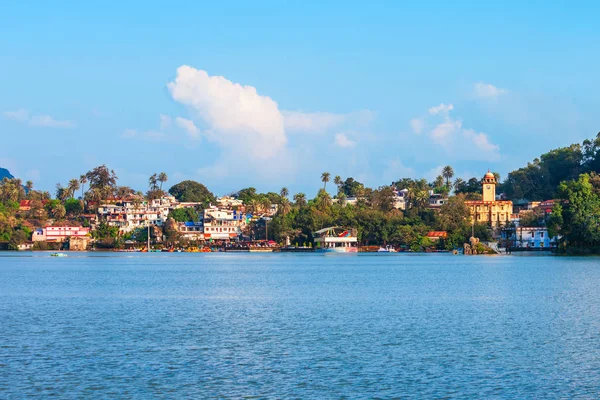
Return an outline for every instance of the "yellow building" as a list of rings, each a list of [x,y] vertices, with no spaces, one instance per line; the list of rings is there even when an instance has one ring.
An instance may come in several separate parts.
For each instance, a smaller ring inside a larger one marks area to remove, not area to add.
[[[494,174],[488,171],[482,180],[482,200],[478,201],[465,201],[466,205],[470,208],[472,220],[478,223],[484,223],[489,225],[494,228],[508,224],[510,220],[513,209],[512,201],[496,201],[496,187],[497,183]]]

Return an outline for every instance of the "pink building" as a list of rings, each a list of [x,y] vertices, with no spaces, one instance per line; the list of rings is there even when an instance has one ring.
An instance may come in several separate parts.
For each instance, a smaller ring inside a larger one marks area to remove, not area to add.
[[[32,236],[32,241],[61,242],[68,238],[73,237],[88,237],[90,230],[89,228],[79,227],[66,226],[64,227],[46,227],[42,229],[36,229]]]

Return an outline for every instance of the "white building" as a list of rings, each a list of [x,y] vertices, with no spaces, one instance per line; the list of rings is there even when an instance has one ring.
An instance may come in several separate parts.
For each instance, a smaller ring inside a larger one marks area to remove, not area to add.
[[[444,198],[444,196],[440,194],[431,194],[429,200],[429,208],[435,209],[439,209],[447,200],[447,198]]]
[[[518,226],[518,227],[503,230],[502,234],[502,238],[509,241],[513,248],[545,249],[548,249],[556,246],[559,238],[550,236],[546,227],[522,227]]]
[[[185,239],[195,241],[201,241],[205,240],[203,222],[182,222],[178,224],[178,230],[182,238]]]
[[[98,215],[107,222],[108,226],[117,226],[122,234],[150,225],[163,226],[166,221],[171,210],[179,208],[194,207],[200,205],[200,203],[179,203],[173,196],[166,196],[159,199],[155,199],[150,201],[135,201],[131,199],[120,200],[113,203],[102,204],[98,209]]]
[[[240,236],[247,224],[247,218],[245,213],[232,210],[213,207],[204,210],[203,226],[205,239],[210,240],[229,240],[234,239]]]
[[[229,196],[224,196],[217,199],[217,203],[219,207],[224,208],[228,208],[241,207],[244,205],[242,200],[237,199]]]
[[[409,190],[407,189],[403,189],[401,190],[395,190],[394,193],[394,208],[399,209],[405,211],[407,207]]]

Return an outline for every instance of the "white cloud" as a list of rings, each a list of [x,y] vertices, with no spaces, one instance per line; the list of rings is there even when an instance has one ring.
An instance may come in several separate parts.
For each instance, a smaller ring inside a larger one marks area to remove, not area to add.
[[[437,176],[441,175],[442,171],[444,167],[443,165],[439,165],[437,166],[432,168],[426,171],[423,175],[423,177],[429,181],[434,181]]]
[[[136,136],[137,134],[137,130],[133,129],[127,129],[123,132],[122,137],[125,138],[132,138]]]
[[[423,130],[425,127],[425,122],[423,118],[415,118],[411,119],[410,124],[415,134],[421,134]]]
[[[172,120],[170,116],[164,114],[160,114],[160,130],[163,131],[169,129],[172,123]]]
[[[373,113],[368,110],[362,110],[356,112],[341,114],[322,112],[316,112],[308,113],[300,111],[283,111],[285,129],[292,132],[321,133],[344,124],[350,124],[354,127],[368,124],[373,118]]]
[[[447,105],[443,103],[440,104],[440,105],[429,108],[428,112],[432,115],[442,114],[446,114],[453,110],[453,104],[449,104]]]
[[[491,84],[483,83],[484,82],[479,82],[474,85],[474,94],[476,97],[487,98],[494,98],[499,96],[508,92],[506,89],[499,88]]]
[[[407,178],[416,176],[416,171],[411,167],[406,166],[398,157],[394,159],[388,160],[385,163],[385,169],[384,167],[381,175],[384,181],[388,181],[390,182],[399,178]]]
[[[151,130],[141,131],[141,132],[135,129],[126,129],[121,136],[128,139],[137,138],[145,140],[156,141],[160,141],[164,140],[168,137],[164,132],[160,131],[155,131]]]
[[[436,144],[457,159],[470,160],[477,160],[482,159],[489,160],[500,159],[499,146],[493,144],[488,136],[484,133],[477,133],[472,129],[463,127],[463,123],[461,119],[452,117],[449,112],[453,110],[452,104],[446,105],[442,103],[438,106],[431,107],[428,111],[430,115],[429,120],[422,118],[416,118],[410,121],[416,134],[419,134],[424,131],[427,125],[434,125],[431,129],[426,131],[427,136]]]
[[[453,140],[452,139],[455,133],[459,132],[462,126],[462,122],[460,120],[456,120],[448,118],[448,119],[441,123],[437,125],[432,129],[430,133],[433,140],[438,144],[447,145],[449,140]]]
[[[176,125],[183,129],[190,137],[194,138],[198,138],[200,134],[200,130],[196,126],[193,121],[180,117],[176,117],[175,120]]]
[[[65,120],[57,120],[50,116],[46,115],[41,115],[39,116],[32,116],[29,121],[29,124],[33,126],[47,127],[60,128],[71,128],[75,127],[75,123],[73,121]]]
[[[4,117],[10,119],[20,122],[26,123],[31,126],[43,127],[62,128],[73,128],[77,125],[74,121],[64,120],[57,120],[50,116],[46,115],[30,115],[28,111],[24,109],[20,109],[15,111],[7,111],[3,113]]]
[[[243,147],[249,156],[262,160],[272,158],[285,148],[287,141],[284,126],[284,118],[278,107],[277,103],[267,96],[260,95],[254,87],[235,83],[221,76],[209,76],[207,72],[183,65],[177,69],[177,75],[174,81],[169,83],[168,87],[174,100],[189,107],[196,115],[204,121],[215,134],[213,138],[223,146],[229,146],[232,142],[236,142]]]
[[[24,122],[26,122],[29,118],[29,114],[27,110],[23,109],[18,109],[20,110],[12,111],[7,111],[3,112],[4,117],[10,119],[17,121]]]
[[[339,133],[335,135],[335,139],[334,143],[338,146],[344,148],[351,148],[355,146],[356,146],[356,142],[348,138],[346,134],[342,133]]]
[[[285,128],[291,131],[306,132],[322,132],[332,128],[338,126],[344,122],[346,118],[346,116],[342,114],[338,114],[322,112],[308,113],[297,111],[283,111]]]
[[[466,129],[462,132],[465,139],[469,142],[473,144],[476,149],[487,154],[488,154],[494,158],[499,158],[499,146],[491,143],[487,135],[483,133],[478,133],[471,129]]]

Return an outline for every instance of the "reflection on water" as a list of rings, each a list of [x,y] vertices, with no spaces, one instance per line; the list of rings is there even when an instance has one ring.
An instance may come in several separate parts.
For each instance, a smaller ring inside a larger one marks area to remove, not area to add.
[[[24,254],[1,253],[0,262],[0,398],[55,394],[64,397],[234,397],[252,396],[276,398],[455,397],[596,397],[600,386],[600,314],[599,310],[600,264],[596,258],[536,257],[475,257],[411,254],[336,255],[300,254],[156,254],[74,253],[60,260],[43,253]]]

